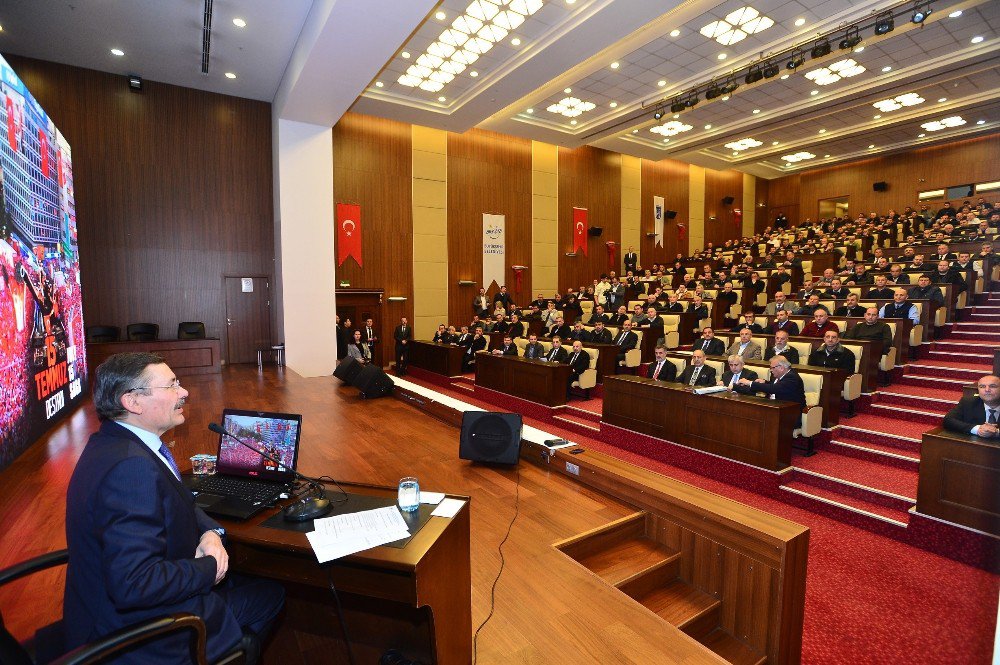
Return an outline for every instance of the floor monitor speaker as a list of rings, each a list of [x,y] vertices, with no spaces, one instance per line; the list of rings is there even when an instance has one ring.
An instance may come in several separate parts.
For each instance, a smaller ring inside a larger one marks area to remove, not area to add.
[[[364,366],[353,358],[348,356],[343,359],[337,366],[334,371],[333,375],[342,381],[349,384],[353,383],[354,379]]]
[[[459,457],[466,460],[491,463],[512,465],[518,463],[521,444],[522,415],[514,413],[505,413],[468,411],[463,413],[460,441]]]
[[[370,365],[364,365],[351,384],[360,389],[361,397],[367,399],[382,397],[391,393],[394,386],[393,380],[380,368]]]

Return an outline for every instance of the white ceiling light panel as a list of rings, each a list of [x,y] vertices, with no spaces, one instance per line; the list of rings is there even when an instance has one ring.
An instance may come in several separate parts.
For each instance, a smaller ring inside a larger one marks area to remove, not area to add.
[[[552,113],[562,114],[567,117],[572,118],[579,116],[583,113],[594,109],[597,104],[583,101],[575,97],[566,97],[559,102],[548,106],[546,110]]]
[[[802,151],[794,154],[782,156],[781,159],[789,163],[794,163],[799,162],[805,160],[812,159],[816,157],[814,154],[807,152]]]
[[[694,127],[676,120],[672,120],[660,125],[649,128],[651,132],[667,137],[673,136],[685,132],[689,131]]]
[[[934,121],[922,124],[921,127],[927,131],[938,131],[963,125],[968,122],[960,116],[951,116],[938,121]]]
[[[904,107],[913,106],[923,103],[926,100],[916,93],[906,93],[890,99],[883,100],[873,103],[873,107],[883,112],[889,112],[897,110]]]
[[[853,59],[846,59],[831,64],[827,67],[819,68],[805,74],[805,77],[813,81],[818,85],[829,85],[837,82],[844,78],[852,77],[860,74],[866,71],[866,68],[860,65]]]
[[[725,144],[725,147],[735,151],[743,151],[763,145],[762,142],[749,137],[733,142]]]
[[[758,33],[774,25],[774,21],[770,18],[762,15],[755,9],[749,6],[744,6],[728,14],[724,20],[714,21],[703,27],[700,32],[703,36],[715,40],[724,46],[729,46],[743,40],[749,35]]]

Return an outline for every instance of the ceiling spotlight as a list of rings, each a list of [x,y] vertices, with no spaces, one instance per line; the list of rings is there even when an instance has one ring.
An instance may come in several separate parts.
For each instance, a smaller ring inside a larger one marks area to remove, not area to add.
[[[724,94],[718,85],[713,82],[707,89],[705,95],[707,100],[711,100],[719,97]]]
[[[780,70],[779,65],[769,61],[764,64],[762,70],[763,76],[768,79],[772,78],[778,74]]]
[[[683,111],[687,108],[686,104],[678,99],[675,99],[670,108],[671,112],[675,114],[679,113]]]
[[[738,89],[739,85],[734,78],[729,78],[721,88],[722,92],[728,95]]]
[[[749,70],[744,79],[746,84],[751,84],[760,81],[764,77],[763,73],[759,64],[755,65],[752,65]]]
[[[687,108],[692,108],[698,104],[700,100],[697,94],[693,94],[688,98],[686,99],[684,103]]]
[[[121,57],[125,55],[124,51],[118,48],[112,48],[110,51],[112,55],[119,57]]]
[[[230,72],[226,72],[225,77],[229,79],[236,79],[237,77],[236,73]],[[378,87],[382,87],[384,85],[380,82],[376,82],[376,86]]]
[[[861,43],[862,39],[860,35],[860,32],[857,26],[851,26],[845,33],[845,37],[839,44],[839,48],[842,50],[849,50]]]
[[[915,24],[922,24],[930,14],[932,10],[929,2],[921,3],[921,0],[915,0],[913,12],[911,18],[911,22]]]
[[[139,75],[131,74],[127,76],[129,89],[134,92],[142,92],[143,86],[143,80]]]
[[[664,115],[665,114],[663,108],[661,107],[662,108],[657,108],[653,115],[654,119],[656,120],[660,120]]]
[[[831,47],[829,41],[825,39],[817,40],[814,46],[810,52],[811,57],[814,59],[822,57],[829,54],[831,51]]]
[[[878,36],[887,34],[894,30],[894,20],[891,12],[885,12],[877,16],[874,27],[874,34]]]
[[[804,64],[805,60],[803,53],[799,50],[793,54],[791,58],[786,64],[786,68],[790,70],[794,70]]]
[[[237,17],[232,19],[232,21],[235,26],[241,28],[245,28],[247,25],[246,21],[241,18]]]

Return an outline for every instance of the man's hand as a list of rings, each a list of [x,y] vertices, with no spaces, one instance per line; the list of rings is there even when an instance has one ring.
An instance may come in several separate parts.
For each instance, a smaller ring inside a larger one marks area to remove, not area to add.
[[[749,379],[745,378],[740,378],[737,382],[739,385],[748,386],[752,385],[752,383]]]
[[[200,558],[206,556],[210,556],[215,558],[217,566],[215,584],[218,584],[225,576],[228,570],[229,556],[222,543],[220,536],[214,531],[207,531],[203,533],[195,553],[195,558]]]
[[[993,437],[997,437],[1000,431],[997,424],[985,423],[978,426],[978,436],[986,438]]]

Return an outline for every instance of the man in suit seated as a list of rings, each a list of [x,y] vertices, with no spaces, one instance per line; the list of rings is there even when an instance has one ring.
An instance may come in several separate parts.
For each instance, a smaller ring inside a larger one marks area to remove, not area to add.
[[[774,344],[767,347],[764,354],[764,360],[768,360],[777,355],[786,356],[791,364],[798,364],[800,360],[798,350],[788,345],[789,337],[789,333],[784,330],[780,330],[774,333]]]
[[[725,352],[725,346],[722,340],[714,338],[714,331],[710,326],[706,326],[702,331],[701,338],[695,341],[692,345],[693,350],[698,349],[702,350],[706,355],[715,356],[723,355]]]
[[[648,328],[648,333],[658,340],[664,336],[664,322],[655,308],[651,307],[647,308],[646,315],[647,321],[643,328]]]
[[[604,307],[600,305],[596,305],[589,320],[586,324],[591,326],[595,325],[598,320],[602,321],[607,325],[609,318],[604,311]]]
[[[703,302],[703,297],[696,293],[692,296],[692,300],[687,311],[692,312],[698,321],[709,317],[709,311],[707,306]]]
[[[841,300],[845,299],[850,292],[850,290],[842,285],[842,281],[838,278],[834,278],[831,282],[831,286],[824,294],[827,298],[831,298]]]
[[[169,449],[160,437],[185,421],[183,407],[189,395],[160,356],[149,353],[124,353],[111,356],[97,368],[93,400],[102,426],[91,437],[77,463],[67,491],[66,528],[69,563],[66,572],[63,615],[64,649],[71,650],[130,625],[182,611],[200,616],[207,629],[207,660],[214,662],[240,645],[245,649],[248,662],[257,663],[261,643],[285,601],[283,587],[272,581],[239,576],[228,571],[229,559],[223,540],[226,531],[194,504]],[[191,662],[186,634],[149,641],[115,662],[160,665]]]
[[[988,375],[981,378],[977,384],[977,396],[962,398],[955,407],[950,410],[944,419],[944,427],[949,431],[962,434],[970,434],[985,438],[997,438],[1000,434],[997,423],[1000,418],[1000,377]]]
[[[451,334],[450,343],[460,346],[464,346],[467,347],[472,342],[472,335],[469,331],[468,326],[462,325],[458,334]]]
[[[472,371],[475,364],[475,354],[479,351],[487,350],[488,340],[483,334],[483,329],[480,327],[476,327],[471,338],[464,354],[462,364],[463,372],[468,372]]]
[[[865,308],[858,304],[858,296],[854,293],[850,293],[847,297],[845,304],[836,309],[834,315],[840,317],[840,316],[849,317],[859,317],[864,315]]]
[[[619,347],[616,361],[620,364],[625,361],[626,353],[636,347],[638,343],[638,336],[632,330],[632,322],[626,321],[622,326],[618,334],[615,338],[614,343]]]
[[[571,393],[572,383],[579,380],[580,376],[589,368],[591,359],[589,353],[583,349],[581,340],[573,340],[572,351],[567,354],[564,362],[570,365],[571,370],[567,384],[567,402],[571,397]]]
[[[493,321],[488,324],[488,332],[493,332],[506,333],[508,330],[508,325],[504,318],[503,314],[498,313],[493,317]]]
[[[513,340],[524,336],[525,329],[523,322],[521,322],[518,314],[510,314],[510,321],[507,330]]]
[[[514,356],[518,356],[518,350],[511,337],[509,334],[504,336],[502,344],[491,351],[493,355]]]
[[[823,308],[818,308],[813,314],[813,321],[807,323],[803,328],[800,334],[801,336],[822,338],[828,330],[832,330],[839,333],[839,326],[830,320],[828,311]]]
[[[543,310],[547,308],[548,299],[544,297],[543,293],[539,292],[537,297],[535,300],[531,301],[530,305],[538,306],[539,310]]]
[[[451,341],[451,337],[447,331],[444,323],[438,325],[437,330],[432,338],[432,342],[437,343],[448,343]]]
[[[562,347],[562,339],[558,336],[552,337],[551,348],[548,353],[544,355],[542,359],[551,362],[557,362],[564,363],[567,358],[567,354],[566,349]]]
[[[744,329],[749,329],[752,333],[759,334],[765,334],[765,329],[760,324],[755,322],[755,316],[754,312],[748,310],[743,313],[743,320],[730,331],[733,332],[738,332]]]
[[[726,386],[731,392],[742,377],[751,381],[758,378],[756,372],[745,367],[743,358],[737,355],[732,355],[727,358],[727,367],[717,385]]]
[[[551,326],[559,315],[559,311],[555,309],[555,303],[550,300],[547,304],[546,309],[541,312],[540,317],[543,327],[547,328]]]
[[[574,324],[569,335],[567,337],[568,340],[572,340],[589,341],[589,332],[583,328],[583,324],[581,320],[577,320]]]
[[[528,337],[528,344],[525,345],[523,357],[527,359],[541,359],[545,354],[544,348],[541,343],[538,343],[537,334],[531,333]]]
[[[774,300],[766,304],[764,313],[768,316],[775,316],[778,311],[785,310],[791,311],[792,307],[790,303],[787,300],[786,294],[782,291],[777,291],[774,295]]]
[[[799,327],[797,322],[790,320],[790,315],[788,309],[778,311],[775,317],[775,321],[766,329],[771,333],[776,333],[779,331],[785,331],[787,335],[799,335]]]
[[[894,294],[892,289],[888,287],[888,278],[884,275],[877,275],[875,278],[875,286],[869,290],[866,296],[869,299],[892,299]]]
[[[557,336],[561,338],[570,336],[571,331],[570,326],[566,325],[562,316],[558,316],[555,320],[553,324],[549,327],[545,333],[545,336],[551,338]]]
[[[605,326],[603,322],[598,321],[595,325],[593,330],[591,330],[588,337],[585,341],[597,344],[611,344],[613,340],[611,333]]]
[[[820,290],[814,287],[812,280],[806,279],[803,283],[803,288],[798,293],[798,299],[803,300],[808,300],[812,295],[816,295],[818,301],[818,298],[821,294]]]
[[[820,295],[814,293],[805,300],[807,302],[794,311],[794,314],[799,315],[812,316],[817,309],[822,309],[826,310],[825,306],[821,305],[819,301]]]
[[[739,340],[733,342],[733,343],[726,352],[726,355],[736,355],[748,359],[762,359],[762,350],[759,344],[753,341],[752,337],[753,333],[749,328],[743,328],[739,333]]]
[[[759,378],[752,381],[742,378],[734,388],[735,391],[744,394],[752,395],[756,393],[763,393],[777,400],[792,401],[805,408],[805,396],[804,385],[801,378],[792,368],[787,358],[781,355],[776,355],[769,360],[771,376],[770,381]]]
[[[646,376],[650,379],[667,382],[674,382],[676,379],[676,368],[674,364],[666,358],[667,351],[666,346],[662,344],[658,344],[654,352],[655,360],[646,365]]]
[[[606,321],[607,324],[620,327],[623,322],[630,319],[626,305],[620,305],[617,310],[617,312]]]
[[[844,339],[865,340],[878,340],[882,342],[882,350],[881,355],[886,355],[893,345],[893,338],[892,331],[887,323],[879,319],[877,308],[873,306],[866,309],[864,315],[864,321],[858,323],[851,327],[844,335]]]
[[[678,300],[678,295],[675,293],[668,296],[667,305],[663,309],[663,313],[680,313],[684,312],[684,307]]]
[[[911,283],[908,275],[903,270],[903,266],[894,263],[890,268],[889,277],[889,282],[895,285],[903,284],[908,285]]]
[[[838,331],[830,330],[824,334],[824,343],[810,354],[808,364],[812,366],[841,369],[850,374],[855,373],[855,363],[856,359],[854,353],[841,345]]]
[[[680,384],[696,387],[714,386],[716,383],[716,377],[714,368],[705,364],[705,352],[697,348],[692,354],[690,362],[677,380]]]

